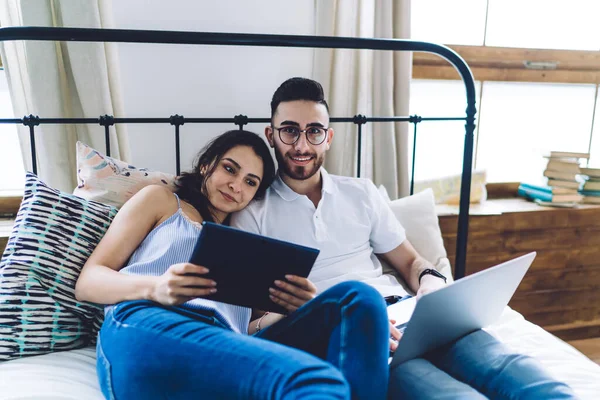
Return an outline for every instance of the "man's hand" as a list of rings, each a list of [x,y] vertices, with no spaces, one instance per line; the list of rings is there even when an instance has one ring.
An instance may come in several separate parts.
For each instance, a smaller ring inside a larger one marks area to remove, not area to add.
[[[274,283],[277,288],[270,288],[269,291],[271,300],[277,304],[285,308],[290,313],[295,311],[307,302],[311,300],[316,296],[317,288],[311,281],[305,278],[293,275],[286,275],[287,282],[277,280]]]
[[[389,320],[390,324],[390,336],[391,336],[389,341],[390,343],[390,350],[391,352],[395,352],[398,346],[398,341],[401,339],[402,335],[399,330],[395,327],[396,321],[396,320],[391,319]]]
[[[416,296],[418,300],[422,296],[437,290],[445,286],[446,285],[443,279],[432,275],[424,275],[421,279],[419,288]]]

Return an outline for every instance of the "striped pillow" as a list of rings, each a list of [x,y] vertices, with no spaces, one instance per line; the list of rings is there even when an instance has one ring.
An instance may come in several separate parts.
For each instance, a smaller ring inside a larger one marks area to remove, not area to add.
[[[27,173],[24,197],[5,251],[0,262],[0,361],[27,356],[83,347],[94,342],[96,333],[102,323],[103,313],[100,306],[88,303],[81,303],[76,300],[74,294],[75,283],[85,262],[106,231],[117,211],[114,207],[83,199],[48,187],[35,174]]]

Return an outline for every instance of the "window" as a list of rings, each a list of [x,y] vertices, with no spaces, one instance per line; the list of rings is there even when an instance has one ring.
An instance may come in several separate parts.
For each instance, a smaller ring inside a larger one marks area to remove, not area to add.
[[[24,172],[23,161],[18,138],[16,125],[12,124],[0,124],[0,172],[2,170],[0,182],[0,196],[9,192],[12,194],[23,191],[24,185]],[[7,81],[3,68],[0,72],[0,118],[14,118],[13,109],[9,93]]]
[[[486,38],[484,43],[489,46],[515,47],[542,49],[600,50],[600,31],[597,20],[600,10],[600,3],[596,0],[570,0],[566,1],[530,0],[489,0]]]
[[[456,0],[452,1],[436,0],[419,0],[411,2],[411,39],[442,43],[473,45],[480,45],[484,44],[486,6],[486,2],[481,0]]]
[[[545,160],[542,155],[556,149],[575,152],[588,149],[594,108],[595,92],[595,85],[506,82],[484,82],[481,102],[476,169],[486,169],[488,182],[513,182],[517,181],[540,182],[545,165]],[[577,118],[578,115],[586,115],[590,118]]]
[[[600,27],[595,20],[600,11],[600,3],[595,0],[549,1],[539,0],[463,0],[452,2],[441,0],[421,0],[412,6],[412,39],[433,41],[446,44],[462,56],[471,68],[478,83],[478,109],[474,156],[474,169],[486,169],[489,182],[524,181],[541,182],[544,163],[543,155],[552,150],[591,152],[590,167],[600,167],[600,123],[595,116],[600,76]],[[440,57],[416,52],[413,58],[413,81],[411,87],[411,113],[427,116],[446,114],[433,99],[428,104],[420,99],[424,90],[435,91],[427,82],[436,79],[442,93],[451,81],[462,89],[453,100],[448,97],[446,105],[456,101],[462,105],[457,115],[463,115],[466,102],[459,76],[453,67]],[[451,165],[437,163],[437,172],[428,171],[428,179],[434,173],[438,176],[446,175],[449,169],[454,171],[454,159],[462,156],[462,150],[447,149],[460,154],[450,156]],[[416,174],[419,179],[419,144],[418,140]],[[438,154],[436,149],[422,149],[423,153]],[[427,128],[441,133],[445,128]],[[421,123],[419,133],[424,126],[432,122]]]
[[[464,121],[437,121],[419,123],[417,127],[417,142],[415,160],[415,181],[430,180],[441,176],[458,175],[462,173],[462,164],[465,132]],[[414,80],[411,87],[410,115],[417,114],[423,117],[441,116],[452,117],[463,115],[467,104],[456,100],[464,97],[464,85],[458,81]],[[412,155],[413,143],[413,124],[409,124],[409,148]],[[479,92],[479,84],[475,87]]]

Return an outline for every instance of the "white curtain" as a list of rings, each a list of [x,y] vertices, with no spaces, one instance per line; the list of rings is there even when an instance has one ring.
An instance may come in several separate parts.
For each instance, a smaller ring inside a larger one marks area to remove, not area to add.
[[[119,68],[115,44],[70,42],[8,41],[0,43],[0,51],[7,78],[15,116],[20,117],[31,114],[44,118],[71,117],[97,118],[101,115],[123,116],[123,106],[120,95]],[[1,27],[16,26],[36,26],[110,28],[112,15],[111,0],[3,0],[0,4],[0,23]],[[38,175],[51,186],[64,191],[72,191],[76,184],[76,169],[75,144],[78,139],[104,152],[104,128],[97,125],[42,125],[35,127],[36,138]],[[129,156],[129,147],[123,125],[110,127],[111,156],[127,160]],[[29,171],[32,167],[28,127],[19,125],[19,137],[25,166]]]
[[[313,78],[320,82],[324,87],[332,116],[352,116],[358,114],[376,116],[409,115],[409,92],[412,69],[412,54],[407,52],[335,49],[316,49],[313,67]],[[316,18],[316,35],[354,37],[407,39],[410,35],[410,0],[315,0]],[[408,123],[367,123],[363,128],[361,177],[371,178],[377,185],[383,184],[392,199],[407,195],[409,183],[408,170]],[[357,130],[355,124],[336,124],[334,140],[324,165],[328,171],[335,174],[351,176],[356,175],[357,147]]]

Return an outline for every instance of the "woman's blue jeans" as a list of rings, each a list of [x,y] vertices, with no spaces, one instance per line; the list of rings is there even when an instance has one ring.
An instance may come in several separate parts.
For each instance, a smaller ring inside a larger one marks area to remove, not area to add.
[[[178,399],[385,399],[387,390],[389,374],[387,361],[389,348],[389,331],[385,304],[380,294],[369,286],[358,282],[344,282],[328,290],[287,317],[253,336],[238,334],[226,328],[213,316],[203,315],[178,308],[166,307],[147,301],[133,301],[120,303],[108,311],[98,338],[97,353],[97,368],[101,389],[107,399]]]

